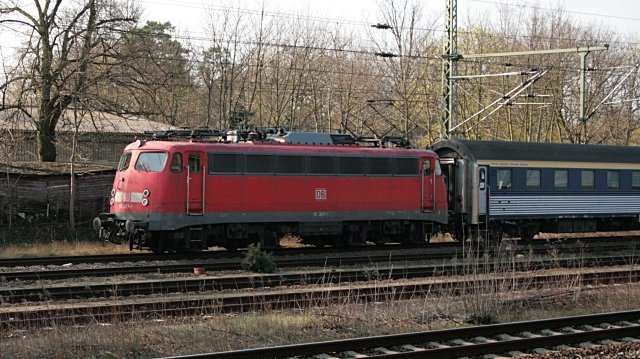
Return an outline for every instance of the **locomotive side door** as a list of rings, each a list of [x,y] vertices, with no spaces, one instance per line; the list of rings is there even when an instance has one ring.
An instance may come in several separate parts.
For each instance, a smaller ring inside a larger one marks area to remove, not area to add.
[[[186,211],[188,215],[200,215],[204,214],[205,183],[204,179],[205,173],[205,168],[202,160],[205,155],[201,152],[187,152],[187,157],[188,161],[186,174],[187,188],[187,192]]]
[[[433,168],[432,159],[428,158],[422,158],[421,175],[421,190],[422,194],[421,201],[421,209],[424,211],[431,211],[435,209],[435,195],[434,191],[435,187],[434,182],[434,172]]]

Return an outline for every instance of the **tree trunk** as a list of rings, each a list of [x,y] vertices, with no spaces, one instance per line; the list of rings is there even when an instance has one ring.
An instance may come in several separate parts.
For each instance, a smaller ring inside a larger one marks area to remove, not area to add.
[[[41,123],[37,130],[37,139],[39,158],[40,162],[55,162],[56,158],[56,148],[54,143],[55,139],[55,124],[52,126],[49,121],[46,121],[50,123]]]

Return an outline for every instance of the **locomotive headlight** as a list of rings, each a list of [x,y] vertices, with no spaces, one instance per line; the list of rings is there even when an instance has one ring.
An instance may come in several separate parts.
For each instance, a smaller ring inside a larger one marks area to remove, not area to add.
[[[112,189],[110,193],[111,197],[115,197],[116,191],[115,189]]]
[[[142,193],[143,197],[145,197],[145,198],[149,196],[150,195],[150,191],[148,189],[144,189]]]
[[[146,207],[147,205],[148,207],[149,202],[150,201],[146,198],[143,198],[141,202],[142,205]]]
[[[109,204],[112,205],[115,203],[115,198],[113,197],[111,197],[109,201]]]

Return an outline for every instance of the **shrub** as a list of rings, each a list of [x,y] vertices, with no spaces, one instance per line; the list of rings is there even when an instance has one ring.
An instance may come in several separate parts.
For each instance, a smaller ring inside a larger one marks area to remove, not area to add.
[[[255,245],[251,243],[248,247],[248,250],[242,262],[242,268],[248,271],[260,273],[271,273],[275,272],[276,266],[271,253],[266,252],[261,248],[260,244]]]

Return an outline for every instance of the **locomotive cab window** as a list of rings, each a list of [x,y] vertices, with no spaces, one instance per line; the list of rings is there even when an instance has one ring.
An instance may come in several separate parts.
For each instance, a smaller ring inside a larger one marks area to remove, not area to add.
[[[567,190],[568,186],[568,171],[566,170],[554,170],[554,189],[559,190]]]
[[[174,173],[178,173],[182,172],[182,154],[180,153],[174,153],[172,159],[170,166],[170,171]]]
[[[620,173],[617,171],[607,171],[607,188],[611,190],[618,190],[620,187]]]
[[[139,154],[139,155],[134,168],[139,171],[152,172],[158,172],[162,171],[165,165],[167,158],[167,153],[163,152],[143,152]]]
[[[197,153],[190,153],[188,157],[189,163],[189,172],[192,173],[196,173],[200,172],[200,155]]]
[[[540,181],[541,179],[540,174],[540,170],[536,169],[528,169],[526,172],[526,186],[528,190],[539,190],[541,182]]]
[[[423,175],[427,176],[431,175],[431,160],[429,159],[424,159],[423,162]]]
[[[594,171],[590,170],[584,170],[582,171],[581,172],[581,189],[584,190],[593,190],[594,188],[595,180]]]
[[[496,172],[496,179],[497,189],[500,190],[511,189],[512,187],[512,174],[510,169],[498,169]]]
[[[120,159],[118,167],[118,171],[123,172],[121,171],[125,171],[128,168],[131,161],[132,155],[132,153],[130,152],[126,152],[124,153],[123,153]]]
[[[632,189],[640,189],[640,171],[632,171]]]

